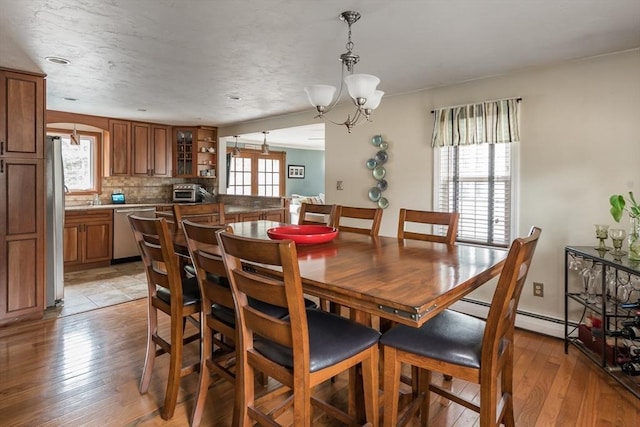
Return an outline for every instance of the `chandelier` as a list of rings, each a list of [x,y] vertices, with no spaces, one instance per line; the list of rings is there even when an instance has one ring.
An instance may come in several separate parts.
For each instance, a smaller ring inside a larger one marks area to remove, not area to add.
[[[359,62],[359,55],[353,53],[353,43],[351,39],[351,26],[360,19],[361,13],[353,11],[345,11],[340,14],[340,19],[348,24],[348,40],[346,44],[347,52],[340,55],[342,74],[340,89],[337,98],[333,99],[337,88],[329,85],[314,85],[305,87],[309,100],[319,113],[315,118],[322,118],[336,125],[344,125],[350,134],[352,128],[360,123],[369,121],[372,113],[379,105],[384,92],[376,89],[380,81],[378,77],[367,74],[353,74],[354,65]],[[344,122],[336,122],[325,117],[325,113],[329,112],[339,101],[345,84],[356,109],[353,115],[349,114]]]

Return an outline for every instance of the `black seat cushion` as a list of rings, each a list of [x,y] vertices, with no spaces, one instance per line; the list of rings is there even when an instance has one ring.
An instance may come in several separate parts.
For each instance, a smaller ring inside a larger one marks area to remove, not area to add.
[[[192,305],[201,302],[200,293],[196,277],[192,277],[182,281],[183,293],[183,305],[186,306]],[[157,292],[157,297],[168,304],[170,304],[170,291],[167,289],[162,287],[158,287]]]
[[[315,372],[340,362],[378,343],[380,332],[335,314],[308,308],[306,311],[309,331],[310,372]],[[293,365],[292,349],[264,339],[257,339],[254,343],[255,349],[269,359],[282,366],[292,369]]]
[[[381,336],[380,342],[384,345],[429,358],[440,360],[472,368],[480,368],[483,335],[485,328],[485,321],[468,315],[450,310],[445,310],[425,323],[421,328],[415,328],[403,325],[398,325]]]

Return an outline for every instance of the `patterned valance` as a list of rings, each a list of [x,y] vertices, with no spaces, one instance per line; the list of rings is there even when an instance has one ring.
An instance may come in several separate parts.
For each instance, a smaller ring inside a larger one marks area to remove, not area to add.
[[[516,142],[520,141],[519,118],[519,98],[512,98],[465,105],[441,108],[433,111],[435,117],[432,139],[432,147],[488,143],[503,143]]]

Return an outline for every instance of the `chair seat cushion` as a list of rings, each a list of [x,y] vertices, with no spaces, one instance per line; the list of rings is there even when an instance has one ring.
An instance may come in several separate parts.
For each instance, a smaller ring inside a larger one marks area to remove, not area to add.
[[[335,314],[308,308],[306,311],[309,331],[310,372],[315,372],[340,362],[378,343],[380,332]],[[256,350],[272,361],[292,370],[293,364],[292,349],[264,339],[257,339],[254,343]]]
[[[485,321],[468,315],[450,310],[446,310],[425,323],[421,328],[415,328],[403,325],[398,325],[387,332],[381,337],[380,341],[383,345],[392,347],[428,358],[435,359],[473,368],[480,368],[483,335],[485,328]]]
[[[198,284],[196,277],[192,277],[182,281],[183,293],[183,305],[186,306],[192,305],[200,302],[200,292]],[[170,293],[168,289],[162,287],[158,287],[157,292],[157,297],[161,300],[170,305]]]

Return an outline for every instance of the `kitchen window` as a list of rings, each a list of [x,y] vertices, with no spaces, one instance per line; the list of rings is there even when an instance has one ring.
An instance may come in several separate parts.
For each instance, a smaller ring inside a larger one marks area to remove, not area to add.
[[[272,151],[267,155],[261,154],[261,152],[256,150],[249,150],[243,149],[238,157],[230,157],[227,187],[227,194],[242,195],[249,195],[279,197],[284,195],[284,183],[285,153]]]
[[[55,130],[48,130],[47,135],[52,136],[60,136],[62,144],[62,153],[64,173],[64,184],[68,190],[68,194],[85,194],[100,193],[101,189],[100,161],[101,145],[101,133],[82,131],[77,131],[79,138],[79,144],[72,144],[69,131]]]

